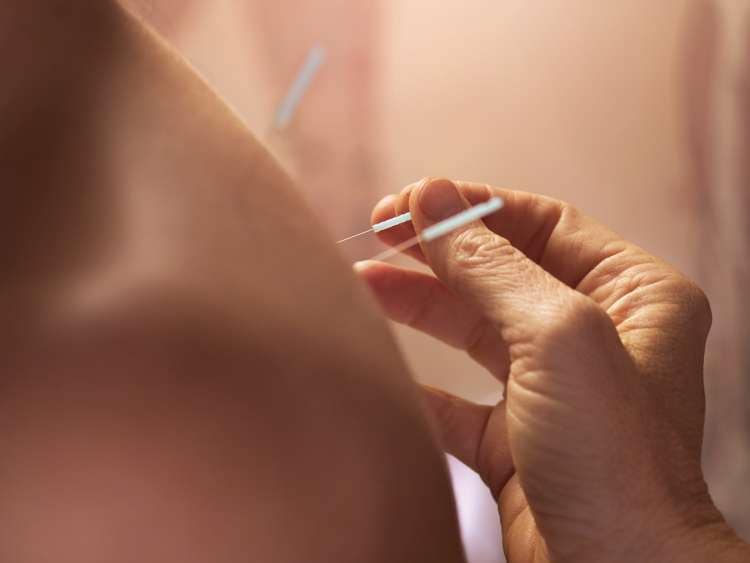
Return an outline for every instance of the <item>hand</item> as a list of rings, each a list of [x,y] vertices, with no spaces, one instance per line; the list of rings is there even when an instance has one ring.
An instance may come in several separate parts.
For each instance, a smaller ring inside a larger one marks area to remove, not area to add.
[[[502,211],[438,240],[411,249],[410,255],[429,264],[437,278],[384,263],[363,262],[356,268],[374,292],[388,316],[463,349],[506,385],[506,399],[494,407],[477,405],[433,389],[425,389],[446,450],[477,471],[497,498],[506,553],[510,562],[570,561],[716,561],[719,553],[737,553],[743,549],[714,506],[707,491],[700,465],[704,412],[702,369],[705,343],[712,319],[704,293],[677,271],[562,202],[531,194],[444,180],[426,180],[384,200],[374,209],[373,222],[411,210],[414,226],[406,224],[380,234],[386,243],[395,245],[441,219],[497,194],[506,201]]]

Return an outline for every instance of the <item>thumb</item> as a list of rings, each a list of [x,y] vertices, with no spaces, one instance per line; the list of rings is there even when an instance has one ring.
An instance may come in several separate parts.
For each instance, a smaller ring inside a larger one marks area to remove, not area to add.
[[[488,229],[482,221],[477,221],[456,230],[441,238],[422,243],[423,253],[435,273],[452,291],[477,308],[497,326],[509,348],[513,359],[513,345],[559,328],[568,332],[576,327],[581,319],[607,316],[594,302],[559,281],[511,245],[509,241]],[[451,180],[425,180],[410,194],[410,209],[414,226],[418,232],[471,206]]]

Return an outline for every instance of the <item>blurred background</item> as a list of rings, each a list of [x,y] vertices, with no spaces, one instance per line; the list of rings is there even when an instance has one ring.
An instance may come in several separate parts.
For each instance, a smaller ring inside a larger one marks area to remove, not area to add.
[[[367,228],[371,207],[380,198],[425,175],[471,180],[538,192],[565,199],[642,246],[673,263],[702,285],[713,301],[714,321],[706,367],[708,414],[705,451],[706,474],[716,502],[742,536],[750,541],[750,302],[747,244],[750,240],[750,3],[746,0],[618,0],[607,2],[584,0],[451,0],[440,2],[425,0],[129,0],[132,8],[193,64],[280,159],[336,239]],[[499,384],[460,354],[407,329],[394,328],[417,378],[478,401],[496,401],[502,394]],[[451,460],[462,526],[471,563],[502,562],[495,505],[481,483],[457,462]],[[289,127],[281,133],[271,131],[275,108],[288,90],[312,46],[324,46],[327,56]],[[350,244],[342,250],[352,259],[366,259],[380,247],[373,238]]]

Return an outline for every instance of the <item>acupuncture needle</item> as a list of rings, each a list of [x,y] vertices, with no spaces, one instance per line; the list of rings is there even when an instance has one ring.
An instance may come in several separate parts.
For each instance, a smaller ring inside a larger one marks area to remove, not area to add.
[[[375,224],[369,229],[338,241],[336,244],[340,244],[371,233],[377,233],[391,228],[398,225],[411,221],[411,213],[408,212]]]
[[[424,229],[421,233],[405,241],[374,256],[372,260],[380,261],[387,260],[399,254],[405,250],[421,242],[430,242],[474,221],[481,219],[496,212],[502,208],[504,203],[502,198],[495,196],[485,202],[474,206]],[[393,218],[376,224],[367,230],[342,240],[338,244],[348,241],[371,232],[379,232],[411,220],[411,213],[406,213]]]
[[[474,206],[467,209],[442,221],[423,229],[421,233],[405,241],[374,256],[371,260],[380,261],[387,260],[399,254],[405,250],[421,242],[430,242],[447,234],[472,222],[483,218],[501,209],[504,203],[501,197],[493,197],[485,202]]]
[[[326,55],[325,49],[319,45],[315,45],[309,52],[307,57],[285,97],[277,108],[274,120],[273,127],[276,131],[283,131],[291,122],[301,101],[311,85],[313,79],[325,61]]]

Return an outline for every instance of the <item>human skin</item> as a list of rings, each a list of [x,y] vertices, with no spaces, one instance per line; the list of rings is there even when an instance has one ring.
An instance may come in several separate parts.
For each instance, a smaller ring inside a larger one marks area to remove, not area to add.
[[[750,561],[750,549],[737,538],[713,504],[704,481],[700,461],[704,418],[703,355],[711,320],[710,306],[701,290],[673,268],[561,202],[540,196],[476,184],[427,179],[383,200],[373,211],[373,223],[410,210],[414,222],[380,233],[386,244],[395,245],[439,220],[497,194],[506,201],[502,211],[443,238],[412,249],[411,254],[431,267],[437,277],[379,262],[358,263],[358,274],[369,284],[389,317],[432,335],[467,352],[506,385],[506,399],[494,407],[473,404],[435,389],[425,389],[447,451],[477,471],[497,498],[506,555],[511,563],[554,561],[599,562],[639,561],[728,562]]]
[[[676,264],[709,294],[715,317],[706,356],[707,415],[704,444],[704,471],[717,504],[743,536],[750,539],[750,487],[744,486],[750,467],[748,404],[746,319],[750,314],[744,303],[747,207],[741,204],[748,180],[747,116],[748,22],[750,3],[698,1],[596,3],[585,0],[539,4],[521,0],[435,3],[430,1],[349,3],[319,2],[304,4],[313,11],[300,16],[298,0],[197,3],[193,0],[135,0],[142,14],[200,69],[258,133],[264,130],[311,44],[321,40],[346,59],[358,61],[357,70],[373,75],[368,79],[329,58],[302,102],[292,128],[269,142],[287,169],[305,179],[302,191],[310,196],[337,239],[358,231],[374,201],[397,186],[428,173],[495,181],[572,201],[640,245]],[[456,367],[459,356],[400,326],[396,333],[416,378],[473,398],[494,396],[492,380],[467,361]],[[375,237],[363,237],[341,247],[357,259],[375,254]],[[351,118],[355,109],[371,126]],[[451,378],[451,371],[461,369],[462,378]],[[457,495],[471,503],[471,491]],[[473,537],[483,533],[473,526]]]
[[[464,561],[444,460],[430,433],[418,396],[382,317],[275,162],[216,95],[179,58],[113,2],[17,1],[6,3],[9,17],[0,19],[0,56],[5,80],[0,99],[0,180],[4,199],[0,211],[0,306],[5,322],[0,330],[0,561],[55,563],[245,561]]]

